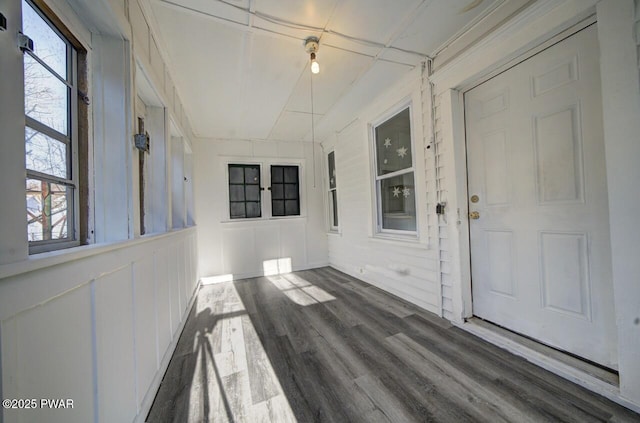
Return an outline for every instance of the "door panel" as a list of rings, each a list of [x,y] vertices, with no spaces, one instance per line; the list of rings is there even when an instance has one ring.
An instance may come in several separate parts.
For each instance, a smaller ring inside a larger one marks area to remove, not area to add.
[[[542,342],[612,368],[617,368],[616,334],[614,317],[607,202],[597,37],[596,26],[592,25],[465,93],[465,108],[469,196],[478,195],[478,202],[469,202],[469,212],[479,212],[479,218],[470,220],[473,309],[475,315],[536,339]]]

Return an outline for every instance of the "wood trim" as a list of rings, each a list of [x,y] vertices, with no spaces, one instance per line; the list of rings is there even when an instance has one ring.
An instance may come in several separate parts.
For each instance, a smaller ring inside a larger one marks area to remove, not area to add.
[[[53,11],[46,3],[44,0],[30,0],[46,17],[56,28],[73,46],[78,52],[82,52],[86,54],[87,51],[83,45],[67,27],[57,15]]]

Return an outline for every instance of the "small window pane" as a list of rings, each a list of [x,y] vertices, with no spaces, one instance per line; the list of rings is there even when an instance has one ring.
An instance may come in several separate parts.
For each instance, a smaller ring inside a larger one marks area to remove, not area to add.
[[[298,183],[298,167],[296,166],[287,166],[285,167],[284,168],[284,182],[287,183]]]
[[[260,168],[259,165],[228,164],[229,174],[229,186],[230,216],[232,219],[239,218],[253,218],[261,216]]]
[[[336,177],[335,160],[335,156],[334,152],[332,152],[328,154],[328,161],[329,181],[329,185],[331,189],[336,188]]]
[[[26,165],[27,169],[36,171],[63,178],[68,178],[67,153],[67,144],[56,140],[25,126],[25,137]]]
[[[271,191],[272,199],[284,199],[284,185],[282,184],[273,184],[271,188]]]
[[[337,199],[337,194],[336,190],[332,190],[331,193],[330,199],[332,211],[332,226],[334,227],[338,227],[338,220]]]
[[[298,185],[296,184],[285,184],[285,199],[292,199],[297,200],[298,198]]]
[[[259,173],[259,167],[257,166],[252,166],[250,167],[245,167],[245,183],[248,184],[259,184],[260,180]]]
[[[300,214],[299,209],[299,202],[296,200],[286,200],[285,203],[285,214],[289,216],[292,215],[298,215]]]
[[[283,171],[283,167],[281,166],[271,166],[271,182],[274,183],[280,183],[284,182]]]
[[[28,241],[41,241],[65,239],[70,238],[71,230],[73,222],[69,212],[73,196],[73,188],[67,186],[34,179],[26,179],[26,186],[27,216]]]
[[[247,202],[246,205],[246,217],[249,218],[254,218],[261,217],[261,210],[260,203],[258,202]]]
[[[257,185],[247,185],[245,190],[246,194],[246,200],[249,201],[256,201],[256,202],[260,201],[260,187]]]
[[[410,231],[416,231],[416,216],[414,176],[413,172],[386,179],[380,181],[381,208],[382,218],[382,229],[388,229]]]
[[[230,185],[229,190],[230,188],[229,194],[230,192],[230,201],[234,202],[237,201],[244,201],[245,199],[245,192],[244,185]]]
[[[244,182],[244,175],[243,168],[236,165],[229,165],[229,179],[230,183],[239,184],[243,184]]]
[[[394,172],[412,167],[411,134],[409,109],[407,108],[384,123],[375,128],[375,141],[377,164],[377,172],[378,176]]]
[[[64,79],[67,79],[67,44],[29,4],[23,1],[22,6],[23,33],[30,37],[34,42],[34,53]]]
[[[273,200],[272,203],[272,215],[275,216],[283,216],[285,215],[284,202],[285,201],[279,200]]]
[[[231,218],[244,218],[246,214],[245,211],[245,204],[244,202],[241,202],[237,203],[231,203],[230,206],[230,210]]]
[[[29,55],[24,55],[25,111],[26,115],[38,121],[63,134],[68,136],[68,87]]]

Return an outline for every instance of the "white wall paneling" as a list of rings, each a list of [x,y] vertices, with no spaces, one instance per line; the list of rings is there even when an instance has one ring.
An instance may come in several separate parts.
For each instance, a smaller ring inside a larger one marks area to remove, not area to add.
[[[640,269],[637,250],[640,237],[640,226],[636,223],[640,210],[640,189],[636,181],[640,180],[640,170],[637,165],[637,159],[640,155],[640,144],[637,139],[640,128],[640,87],[638,75],[638,51],[637,46],[640,42],[640,28],[637,23],[640,15],[640,4],[635,1],[635,13],[633,0],[615,1],[599,2],[597,10],[599,43],[601,52],[600,63],[602,79],[605,144],[609,205],[614,293],[619,344],[620,389],[623,396],[640,408],[640,286],[637,282]]]
[[[264,275],[264,262],[276,259],[290,258],[293,270],[327,265],[326,233],[324,221],[322,171],[323,156],[320,145],[315,146],[315,167],[313,163],[313,145],[303,142],[283,142],[197,139],[194,146],[195,196],[198,200],[196,210],[200,231],[198,252],[201,275],[206,276],[233,274],[235,278]],[[300,217],[268,218],[271,200],[267,190],[262,191],[263,219],[229,219],[227,163],[258,163],[262,165],[262,186],[267,187],[270,164],[294,164],[300,166],[300,199],[301,213]],[[314,168],[317,174],[314,179]]]
[[[46,421],[50,422],[91,421],[133,421],[140,412],[139,419],[143,420],[166,368],[197,286],[196,241],[195,228],[98,248],[94,254],[88,249],[82,257],[30,271],[26,269],[0,279],[0,324],[2,336],[2,391],[4,398],[72,398],[75,409],[53,413],[49,410],[37,410],[28,414],[5,410],[4,421]]]
[[[426,195],[433,182],[427,183],[427,169],[432,166],[432,159],[426,157],[425,129],[429,130],[431,126],[423,126],[423,107],[421,71],[417,68],[385,90],[381,90],[374,102],[360,112],[356,120],[323,143],[325,151],[335,151],[338,192],[340,233],[328,233],[329,262],[332,266],[414,303],[434,313],[440,314],[440,292],[438,277],[437,251],[428,243],[433,230],[429,228],[436,222],[434,196]],[[370,133],[369,125],[408,99],[412,100],[412,131],[415,160],[415,168],[419,239],[407,241],[377,238],[374,234],[375,212],[375,200],[372,190]]]

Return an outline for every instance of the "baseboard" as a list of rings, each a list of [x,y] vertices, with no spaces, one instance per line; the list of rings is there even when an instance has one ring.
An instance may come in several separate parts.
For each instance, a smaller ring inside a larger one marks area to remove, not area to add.
[[[619,388],[608,383],[581,370],[571,366],[556,359],[543,354],[491,330],[474,323],[473,321],[463,322],[452,321],[451,323],[460,328],[482,339],[525,359],[530,362],[561,377],[587,389],[623,406],[637,413],[640,413],[640,405],[635,404],[621,396]]]
[[[173,338],[166,350],[160,363],[160,365],[153,380],[146,393],[134,422],[135,423],[143,423],[148,415],[156,396],[158,390],[166,372],[181,335],[198,293],[202,283],[198,281],[190,299],[188,306],[185,311]]]
[[[265,276],[263,269],[255,269],[246,272],[240,273],[233,273],[233,280],[238,280],[252,278],[261,277]],[[292,271],[297,271],[308,270],[323,267],[329,266],[328,262],[322,261],[324,262],[317,262],[304,264],[302,265],[292,266]],[[223,275],[217,275],[204,278],[205,279],[211,278],[214,279]],[[223,283],[231,279],[222,278],[219,280]]]

